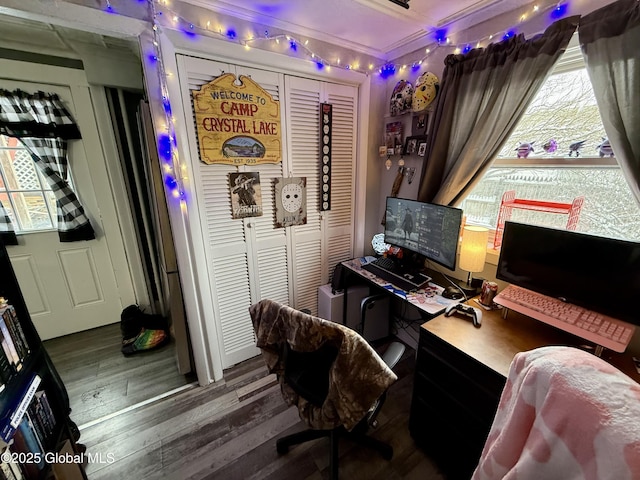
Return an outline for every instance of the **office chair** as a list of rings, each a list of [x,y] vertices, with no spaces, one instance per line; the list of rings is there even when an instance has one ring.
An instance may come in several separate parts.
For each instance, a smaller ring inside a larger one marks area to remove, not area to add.
[[[322,437],[328,437],[330,441],[330,472],[332,480],[338,478],[339,437],[348,437],[360,444],[376,450],[387,460],[392,459],[393,451],[391,446],[366,435],[369,426],[375,426],[376,418],[384,402],[386,390],[397,378],[391,369],[397,363],[404,351],[404,345],[398,342],[391,343],[382,359],[358,333],[342,325],[321,319],[270,300],[262,300],[249,308],[259,348],[270,373],[276,373],[284,399],[290,405],[295,405],[298,409],[300,417],[310,429],[280,438],[275,442],[278,454],[286,454],[291,446]]]

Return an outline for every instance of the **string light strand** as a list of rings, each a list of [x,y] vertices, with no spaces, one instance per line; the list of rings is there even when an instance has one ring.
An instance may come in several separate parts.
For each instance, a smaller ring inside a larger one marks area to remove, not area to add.
[[[161,158],[164,178],[164,183],[168,190],[174,198],[184,199],[185,194],[181,184],[180,174],[176,172],[176,167],[180,166],[178,154],[173,115],[169,99],[168,85],[166,80],[168,76],[164,65],[162,48],[160,38],[160,28],[158,20],[162,13],[155,8],[154,0],[148,0],[149,11],[153,22],[152,29],[154,51],[149,56],[148,61],[155,65],[158,76],[158,81],[162,98],[163,109],[165,118],[165,131],[158,134],[158,151]]]
[[[339,58],[331,61],[315,52],[309,45],[309,40],[303,40],[287,34],[270,35],[267,29],[262,35],[254,34],[241,39],[234,28],[223,28],[219,23],[208,20],[201,23],[190,21],[171,8],[167,0],[147,0],[153,5],[154,15],[154,26],[164,23],[173,28],[179,29],[189,36],[193,36],[199,33],[208,36],[213,36],[242,45],[248,49],[258,43],[267,43],[288,47],[292,55],[299,57],[305,57],[316,65],[318,69],[340,68],[367,74],[375,70],[385,78],[409,68],[416,71],[423,66],[439,49],[446,48],[455,53],[466,53],[474,48],[481,48],[493,42],[507,39],[516,35],[519,27],[537,17],[551,11],[551,19],[559,19],[566,14],[568,6],[566,2],[553,3],[543,6],[535,5],[519,15],[514,27],[475,39],[462,42],[452,42],[445,29],[436,30],[433,34],[433,42],[424,49],[424,53],[419,58],[403,63],[385,62],[378,64],[368,64],[368,70],[355,61],[342,62]],[[155,2],[159,8],[155,9]]]

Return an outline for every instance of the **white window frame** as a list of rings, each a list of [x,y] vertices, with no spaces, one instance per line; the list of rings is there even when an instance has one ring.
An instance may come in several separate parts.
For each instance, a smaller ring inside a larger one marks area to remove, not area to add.
[[[41,189],[13,189],[8,182],[4,168],[0,168],[0,175],[4,186],[3,193],[6,193],[13,214],[11,218],[14,230],[16,235],[25,235],[44,232],[56,231],[57,225],[57,212],[51,208],[51,204],[46,197],[53,192],[51,188],[43,177],[26,147],[19,144],[14,147],[0,145],[0,151],[5,152],[17,151],[26,152],[36,174]],[[17,193],[24,193],[28,194],[33,193],[41,193],[43,197],[46,209],[50,219],[51,227],[46,228],[28,229],[23,229],[19,216],[17,213],[18,209],[13,195]],[[6,138],[12,138],[7,136],[3,135]]]

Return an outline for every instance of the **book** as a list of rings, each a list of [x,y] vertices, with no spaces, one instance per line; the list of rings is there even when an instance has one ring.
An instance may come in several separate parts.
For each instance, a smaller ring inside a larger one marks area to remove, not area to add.
[[[55,421],[53,414],[44,390],[37,391],[28,407],[27,412],[32,422],[37,435],[41,442],[45,447],[48,445],[48,441],[54,431]]]
[[[0,477],[4,480],[15,480],[15,477],[8,462],[6,463],[3,461],[0,465]],[[3,454],[5,451],[7,450],[3,450]]]
[[[37,432],[33,421],[28,411],[25,414],[21,423],[21,427],[26,430],[27,434],[26,436],[29,447],[31,452],[35,452],[40,453],[44,456],[45,450],[43,439],[39,436]]]
[[[0,453],[3,455],[1,464],[3,477],[9,480],[26,480],[21,466],[11,446],[4,442],[0,441]]]
[[[53,410],[49,402],[46,392],[43,390],[36,392],[35,396],[40,412],[41,410],[43,424],[48,435],[52,434],[54,430],[56,425],[56,421]]]
[[[11,443],[10,443],[12,451],[20,453],[31,453],[36,454],[30,458],[35,461],[21,463],[27,478],[31,478],[35,479],[39,478],[40,472],[44,469],[46,465],[44,461],[44,452],[41,450],[34,433],[30,428],[27,420],[24,418],[17,427]]]
[[[17,453],[13,451],[13,440],[8,444],[0,439],[0,478],[11,480],[25,480],[25,478]]]
[[[30,349],[25,334],[14,307],[9,304],[4,304],[6,305],[0,308],[0,313],[4,319],[8,327],[9,331],[16,346],[17,351],[21,359],[24,360],[30,352]]]
[[[3,316],[0,316],[0,331],[3,336],[3,349],[4,347],[4,342],[6,342],[7,348],[7,356],[10,362],[14,367],[16,371],[20,371],[22,368],[22,361],[18,353],[7,325]]]
[[[49,437],[44,424],[41,417],[42,413],[38,411],[38,403],[36,397],[34,397],[27,410],[25,417],[28,417],[37,436],[39,440],[43,447],[47,445],[47,440]]]
[[[10,461],[9,466],[10,469],[13,474],[15,480],[25,480],[24,472],[23,471],[19,463],[14,461]]]
[[[8,442],[12,438],[21,422],[35,394],[37,389],[41,382],[41,377],[35,373],[31,379],[22,395],[18,399],[12,408],[8,411],[6,416],[2,420],[0,432],[0,438],[6,442]]]
[[[9,462],[9,467],[11,471],[13,474],[15,480],[26,480],[23,469],[20,465],[20,463],[13,460]]]
[[[11,356],[7,342],[4,340],[4,336],[0,330],[0,345],[1,343],[0,352],[0,381],[2,384],[0,391],[4,389],[5,385],[8,384],[16,372],[15,368],[10,360]]]

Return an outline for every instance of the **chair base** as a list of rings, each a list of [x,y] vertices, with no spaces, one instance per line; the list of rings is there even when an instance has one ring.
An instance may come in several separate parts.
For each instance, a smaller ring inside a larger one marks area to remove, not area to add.
[[[293,434],[277,439],[276,444],[276,449],[279,454],[284,454],[288,452],[290,447],[296,445],[319,438],[328,437],[330,441],[330,478],[333,480],[338,480],[339,437],[343,437],[348,438],[361,445],[375,450],[380,453],[385,460],[390,460],[393,456],[393,448],[388,444],[373,438],[355,429],[351,432],[347,431],[342,427],[331,430],[315,430],[311,429]]]

